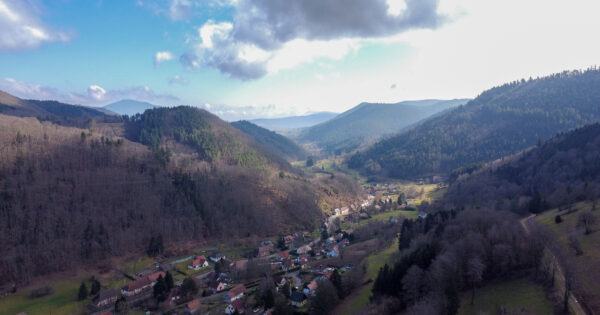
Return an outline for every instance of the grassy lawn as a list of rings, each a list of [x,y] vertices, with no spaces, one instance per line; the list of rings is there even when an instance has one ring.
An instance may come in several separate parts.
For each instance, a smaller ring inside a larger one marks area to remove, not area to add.
[[[141,255],[131,259],[129,259],[120,264],[119,267],[122,270],[132,275],[141,270],[145,268],[153,268],[155,260],[154,258],[145,255]]]
[[[553,314],[553,303],[547,299],[543,288],[530,281],[525,279],[514,280],[486,286],[477,290],[475,296],[474,305],[470,305],[471,299],[471,292],[466,292],[462,295],[460,308],[457,314],[464,315],[489,314],[497,314],[500,306],[505,307],[509,313],[522,314],[521,310],[526,310],[525,314]]]
[[[54,289],[54,293],[44,297],[33,299],[29,298],[30,291],[35,287],[24,289],[16,294],[0,299],[0,314],[16,314],[20,312],[25,312],[30,315],[41,314],[39,315],[51,314],[55,315],[81,313],[88,301],[84,301],[80,302],[76,301],[78,290],[81,283],[81,278],[71,278],[73,279],[54,282],[50,284]]]
[[[398,245],[396,240],[391,246],[381,251],[368,256],[362,264],[366,264],[367,268],[364,280],[372,279],[374,281],[377,276],[379,269],[391,261],[392,255],[398,252]],[[373,282],[361,288],[359,292],[348,297],[344,303],[343,307],[339,308],[337,314],[360,314],[360,311],[366,307],[369,303]]]
[[[418,211],[397,210],[393,210],[391,211],[385,212],[374,215],[370,218],[369,219],[361,220],[355,225],[357,226],[361,226],[370,222],[375,221],[384,221],[388,220],[391,216],[396,217],[400,215],[401,215],[409,219],[416,219],[418,216]]]
[[[568,244],[568,237],[571,235],[576,235],[580,242],[584,254],[578,256],[572,255],[575,264],[575,275],[581,288],[580,292],[589,308],[598,309],[600,308],[600,276],[600,247],[600,225],[596,225],[595,232],[585,236],[582,228],[577,228],[577,221],[581,213],[592,210],[590,203],[578,203],[573,207],[579,210],[568,215],[565,211],[559,211],[555,209],[544,212],[536,217],[537,221],[545,225],[553,231],[567,252],[573,253]],[[554,220],[559,213],[563,221],[557,225]],[[600,218],[600,210],[597,210],[593,213]]]

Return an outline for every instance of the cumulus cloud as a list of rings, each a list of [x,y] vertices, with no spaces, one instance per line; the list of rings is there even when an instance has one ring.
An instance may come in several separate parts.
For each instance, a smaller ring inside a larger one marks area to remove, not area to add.
[[[392,36],[413,29],[433,29],[443,24],[445,18],[437,13],[438,0],[333,0],[329,1],[317,0],[290,0],[286,1],[266,0],[239,0],[231,4],[235,6],[233,22],[217,22],[209,20],[197,30],[198,42],[191,51],[183,55],[180,60],[186,67],[195,68],[206,66],[213,67],[236,78],[245,79],[258,78],[268,73],[296,65],[303,62],[309,62],[319,57],[339,58],[358,45],[360,40]],[[278,61],[279,65],[274,67],[271,63]],[[326,49],[333,47],[337,49],[332,50]],[[304,48],[303,52],[297,49]]]
[[[136,86],[120,89],[107,89],[95,84],[90,85],[84,93],[76,92],[65,93],[54,88],[34,83],[21,81],[10,78],[0,79],[0,89],[23,99],[55,100],[71,104],[77,104],[93,106],[103,105],[123,99],[132,99],[165,105],[176,105],[181,101],[178,97],[168,94],[161,94],[154,92],[149,86]]]
[[[171,60],[175,58],[173,54],[171,52],[167,51],[160,51],[156,53],[154,57],[154,66],[157,67],[163,62]]]
[[[67,42],[70,38],[67,34],[54,30],[43,23],[39,17],[39,9],[31,5],[31,3],[24,1],[0,0],[0,51],[12,51],[19,50],[34,49],[47,42],[63,41]]]

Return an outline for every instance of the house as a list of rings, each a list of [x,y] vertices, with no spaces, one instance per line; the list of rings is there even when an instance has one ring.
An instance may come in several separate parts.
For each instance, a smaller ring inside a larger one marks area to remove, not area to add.
[[[201,304],[199,300],[197,299],[195,299],[187,303],[185,309],[187,313],[192,314],[193,314],[200,311],[201,309]]]
[[[313,295],[318,287],[318,285],[316,279],[314,279],[306,286],[308,287],[304,288],[303,293],[306,295]]]
[[[303,254],[299,255],[296,259],[296,263],[301,264],[308,262],[308,255],[306,254]]]
[[[282,261],[281,268],[281,269],[286,271],[294,267],[294,262],[293,260],[288,258],[288,259]]]
[[[98,295],[92,300],[91,304],[98,309],[102,309],[108,306],[113,306],[118,298],[119,298],[119,293],[117,290],[113,289],[110,289],[106,290],[100,291]]]
[[[299,247],[296,252],[300,255],[301,254],[306,254],[313,249],[308,245],[304,245],[300,247]]]
[[[221,291],[225,290],[226,286],[227,285],[223,282],[216,280],[212,280],[214,281],[209,282],[208,288],[212,291],[213,294]]]
[[[230,315],[235,313],[242,314],[244,313],[244,301],[241,299],[237,299],[229,304],[226,308],[225,311],[226,314]]]
[[[341,210],[339,208],[335,208],[334,210],[334,214],[335,216],[339,216],[341,214]]]
[[[148,276],[147,278],[152,282],[152,286],[157,283],[158,278],[162,276],[164,279],[166,276],[165,272],[159,271],[160,272],[156,272],[149,275]]]
[[[127,297],[139,294],[140,293],[145,290],[152,288],[152,281],[147,277],[145,278],[139,279],[129,283],[121,289],[121,293],[125,296]]]
[[[288,235],[284,237],[284,241],[286,246],[290,246],[294,241],[295,240],[295,236],[293,235]]]
[[[338,257],[339,255],[339,251],[338,246],[334,246],[327,254],[329,256],[334,257]]]
[[[345,206],[340,209],[341,211],[340,210],[341,215],[348,215],[350,211],[350,208],[347,206]]]
[[[226,259],[226,256],[224,254],[220,253],[216,253],[211,256],[210,255],[210,260],[216,263],[224,259]]]
[[[286,278],[283,277],[279,275],[276,275],[272,277],[273,281],[273,282],[277,288],[277,289],[282,286],[286,284],[287,282]]]
[[[290,253],[288,251],[284,251],[279,253],[278,254],[277,256],[279,260],[283,260],[291,258],[290,257]]]
[[[273,244],[267,244],[269,245],[260,246],[258,249],[258,257],[264,257],[269,255],[273,249]]]
[[[199,256],[196,256],[188,266],[188,269],[196,270],[200,270],[201,268],[206,267],[209,265],[207,260],[205,256],[203,255]]]
[[[363,212],[364,213],[360,213],[359,218],[362,219],[368,219],[369,217],[369,215],[368,214]]]
[[[243,284],[239,284],[241,285],[238,285],[229,291],[226,297],[226,299],[228,302],[232,302],[243,297],[247,291],[244,285]]]
[[[302,293],[297,291],[292,291],[291,295],[290,296],[291,304],[296,307],[298,308],[302,307],[306,304],[307,300],[305,294]]]
[[[179,288],[175,288],[170,291],[168,296],[164,302],[165,303],[171,306],[174,306],[178,304],[178,302],[181,298],[180,291],[179,293]]]

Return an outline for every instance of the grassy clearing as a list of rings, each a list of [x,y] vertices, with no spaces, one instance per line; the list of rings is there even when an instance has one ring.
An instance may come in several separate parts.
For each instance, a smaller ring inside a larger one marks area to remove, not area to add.
[[[542,287],[526,279],[514,280],[486,286],[476,291],[474,305],[470,305],[471,299],[471,293],[467,292],[462,295],[460,308],[457,314],[464,315],[489,314],[496,314],[501,306],[506,308],[509,314],[553,314],[553,305],[551,301],[546,298],[544,290]]]
[[[125,272],[132,275],[141,270],[147,268],[153,268],[155,260],[154,258],[145,255],[141,255],[131,259],[126,260],[119,265],[119,268]]]
[[[555,233],[559,241],[568,252],[573,253],[568,244],[568,239],[570,235],[578,236],[583,252],[581,256],[572,256],[575,263],[575,276],[578,280],[581,295],[584,299],[587,306],[593,309],[600,309],[600,282],[600,248],[600,225],[596,225],[596,231],[588,235],[584,235],[583,228],[577,228],[578,217],[585,211],[591,211],[591,204],[587,203],[578,203],[573,206],[579,211],[568,214],[564,211],[559,211],[555,209],[547,211],[537,216],[536,220],[540,223],[546,226]],[[556,215],[561,215],[563,222],[557,224],[554,222]],[[597,210],[593,213],[600,218],[600,210]]]
[[[398,252],[398,245],[396,240],[394,243],[387,248],[371,255],[366,258],[363,263],[366,267],[365,281],[371,279],[374,281],[377,276],[379,269],[391,261],[393,255]],[[347,298],[343,305],[337,310],[337,314],[360,314],[363,309],[369,304],[373,282],[363,287],[357,293]]]
[[[56,314],[56,315],[81,313],[88,301],[84,301],[80,302],[76,300],[79,287],[82,280],[81,278],[72,278],[72,279],[53,282],[50,285],[54,288],[54,293],[44,297],[34,299],[28,298],[31,290],[42,285],[21,290],[16,294],[0,299],[0,314],[16,314],[20,312],[24,312],[30,315],[35,315]]]

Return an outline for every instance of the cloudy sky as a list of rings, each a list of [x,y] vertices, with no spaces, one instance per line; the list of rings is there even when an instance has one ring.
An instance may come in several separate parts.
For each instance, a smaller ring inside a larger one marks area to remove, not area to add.
[[[600,28],[600,1],[592,0],[226,0],[106,0],[74,1],[0,0],[0,89],[24,98],[49,99],[94,106],[104,105],[125,98],[130,98],[165,105],[187,104],[204,107],[227,119],[282,116],[323,111],[341,112],[363,102],[395,102],[414,99],[474,97],[485,89],[509,81],[600,64],[600,43],[597,39]]]

